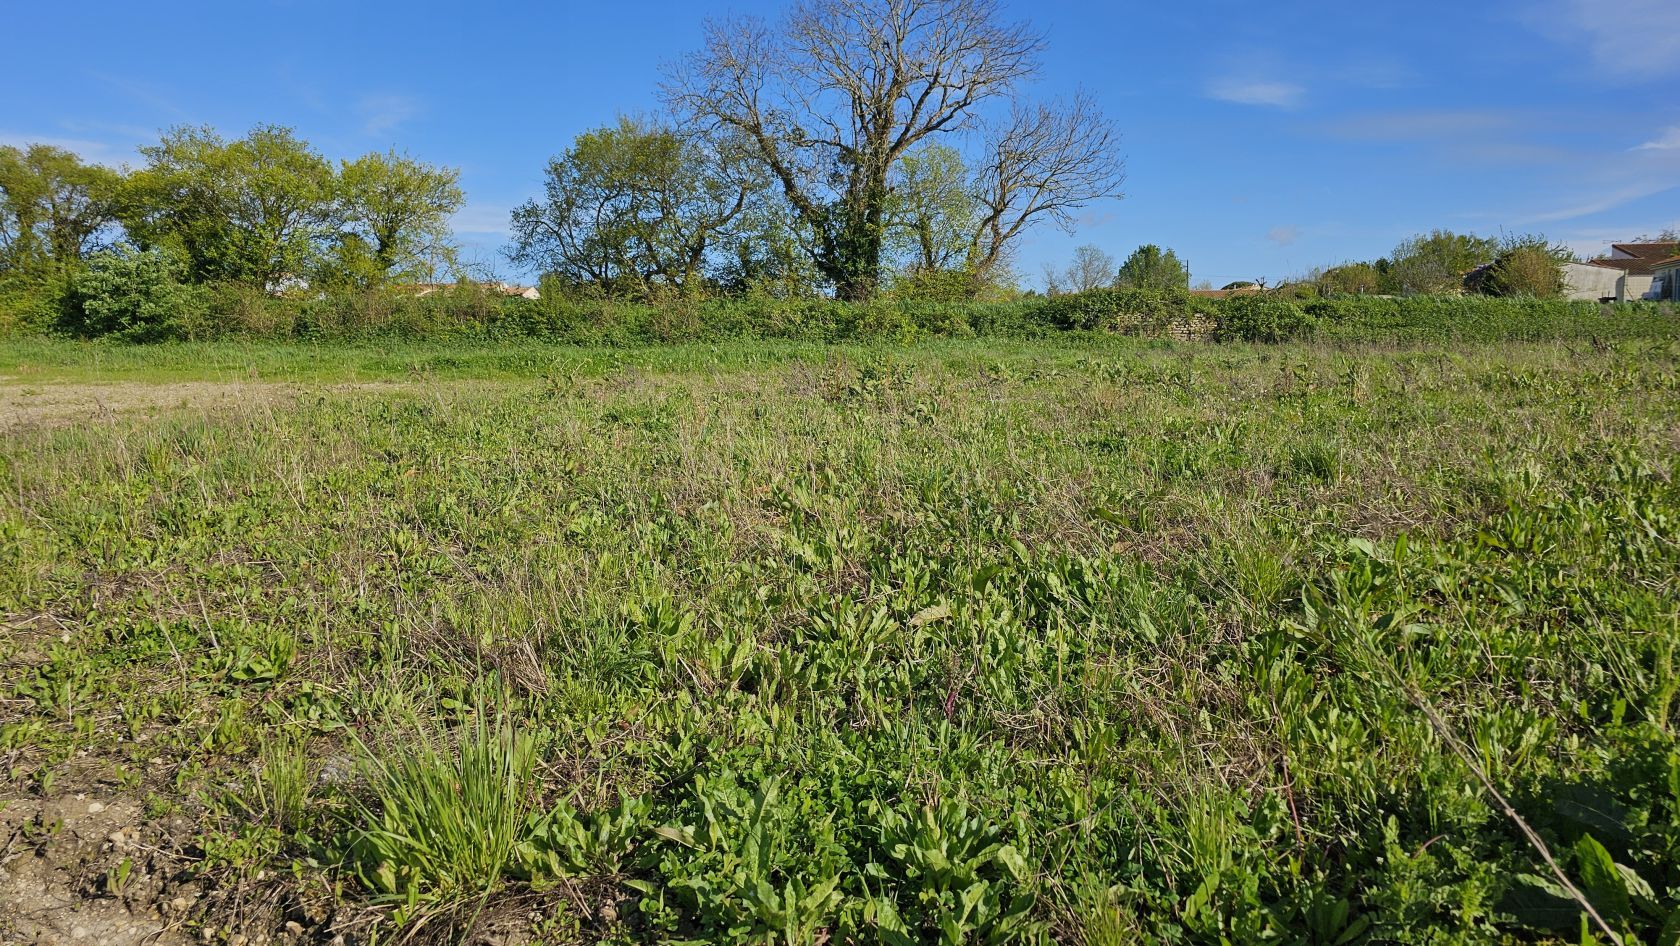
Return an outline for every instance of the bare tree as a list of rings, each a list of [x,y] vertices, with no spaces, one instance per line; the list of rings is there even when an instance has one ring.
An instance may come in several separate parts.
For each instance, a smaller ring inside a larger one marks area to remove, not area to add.
[[[1066,230],[1074,223],[1073,211],[1105,198],[1120,198],[1125,166],[1117,151],[1119,133],[1088,96],[1081,94],[1065,105],[1041,104],[1014,107],[1009,121],[991,133],[975,190],[982,209],[970,252],[973,267],[984,273],[997,263],[1012,240],[1038,219],[1052,219]]]
[[[1041,264],[1041,281],[1045,295],[1052,296],[1061,294],[1064,290],[1063,278],[1064,274],[1054,263],[1047,261]]]
[[[1065,281],[1072,292],[1086,292],[1109,286],[1113,282],[1116,266],[1114,258],[1093,245],[1083,245],[1076,248],[1073,260],[1065,272]]]
[[[1043,39],[1024,24],[1004,23],[996,0],[800,0],[785,21],[774,27],[753,18],[707,23],[704,48],[671,68],[665,91],[670,103],[705,125],[727,127],[747,140],[783,190],[789,205],[814,235],[812,260],[842,299],[866,299],[879,289],[893,169],[909,150],[931,136],[966,131],[978,126],[980,106],[1009,94],[1036,70]],[[1010,194],[1031,187],[1014,167],[994,176],[1007,178]],[[994,258],[1001,253],[1001,238],[986,243]]]

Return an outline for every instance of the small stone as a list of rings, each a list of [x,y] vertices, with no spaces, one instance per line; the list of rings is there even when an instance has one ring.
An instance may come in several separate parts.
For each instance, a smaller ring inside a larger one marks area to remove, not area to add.
[[[84,927],[80,926],[73,926],[69,934],[73,940],[81,940],[87,938],[89,934],[88,930]]]
[[[288,934],[295,936],[301,936],[304,931],[303,925],[293,919],[285,924],[285,929]]]
[[[104,811],[106,807],[103,803],[97,802],[91,802],[87,807],[87,812],[90,814],[96,814]]]

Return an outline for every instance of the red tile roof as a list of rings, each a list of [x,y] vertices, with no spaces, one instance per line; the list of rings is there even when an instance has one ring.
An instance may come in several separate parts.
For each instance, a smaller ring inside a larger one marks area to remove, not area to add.
[[[1660,242],[1611,244],[1612,249],[1626,253],[1635,258],[1663,260],[1680,252],[1680,242],[1672,241]]]
[[[1647,258],[1625,259],[1602,258],[1586,261],[1588,265],[1623,271],[1629,275],[1640,276],[1646,276],[1653,275],[1657,267],[1669,261],[1660,255]],[[1670,251],[1678,247],[1670,244]]]

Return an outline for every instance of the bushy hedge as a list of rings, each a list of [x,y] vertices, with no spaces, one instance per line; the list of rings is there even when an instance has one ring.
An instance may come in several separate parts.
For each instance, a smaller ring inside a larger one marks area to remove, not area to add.
[[[125,341],[150,342],[177,337],[179,324],[204,308],[206,287],[182,284],[183,265],[172,255],[154,250],[139,250],[126,247],[94,255],[87,267],[71,276],[63,293],[59,326],[72,333],[90,337],[110,337]]]
[[[1180,290],[1107,290],[997,302],[958,302],[889,297],[868,303],[847,303],[825,298],[728,297],[707,299],[674,298],[659,304],[557,297],[534,300],[505,297],[487,288],[468,285],[419,298],[397,291],[280,299],[244,285],[179,285],[166,257],[129,252],[100,255],[86,271],[62,279],[0,285],[0,332],[48,332],[139,341],[236,337],[338,339],[417,338],[526,338],[600,345],[636,345],[683,341],[766,338],[823,341],[984,336],[1034,337],[1067,332],[1097,332],[1173,338],[1270,343],[1305,337],[1351,342],[1436,342],[1680,336],[1680,315],[1672,304],[1602,305],[1590,302],[1482,297],[1349,297],[1297,300],[1273,293],[1211,298]]]
[[[1325,298],[1307,303],[1303,310],[1315,319],[1318,337],[1358,341],[1533,341],[1633,337],[1673,337],[1680,333],[1680,309],[1671,303],[1638,303],[1604,304],[1590,301],[1472,296],[1362,297]]]
[[[1220,300],[1216,310],[1214,337],[1222,341],[1243,341],[1275,343],[1307,335],[1316,327],[1318,316],[1287,300],[1258,295],[1236,295]]]

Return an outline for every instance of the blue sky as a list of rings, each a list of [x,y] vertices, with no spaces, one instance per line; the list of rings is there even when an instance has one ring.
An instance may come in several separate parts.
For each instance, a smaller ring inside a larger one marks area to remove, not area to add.
[[[1046,33],[1050,49],[1031,95],[1055,97],[1083,87],[1102,103],[1123,130],[1128,172],[1127,199],[1088,209],[1073,235],[1042,227],[1023,244],[1018,268],[1032,285],[1043,261],[1065,261],[1074,246],[1092,242],[1119,258],[1144,241],[1175,247],[1199,280],[1279,279],[1322,264],[1382,255],[1406,235],[1436,227],[1481,232],[1543,232],[1588,253],[1637,234],[1680,225],[1680,0],[1418,0],[1403,4],[1203,1],[1156,3],[1002,0]],[[134,148],[174,123],[209,124],[233,136],[262,121],[291,125],[331,158],[398,146],[420,158],[459,167],[470,202],[455,223],[472,260],[516,276],[500,257],[509,207],[539,192],[543,163],[583,131],[655,107],[660,65],[697,46],[702,17],[736,12],[775,15],[783,6],[769,0],[438,4],[243,0],[237,3],[20,3],[4,16],[12,36],[6,82],[0,85],[0,142],[49,141],[110,164],[135,161]]]

